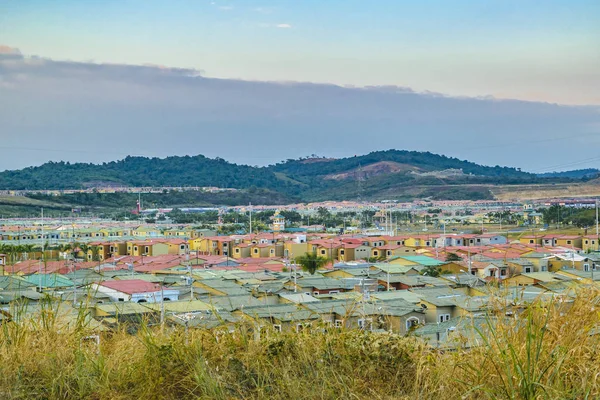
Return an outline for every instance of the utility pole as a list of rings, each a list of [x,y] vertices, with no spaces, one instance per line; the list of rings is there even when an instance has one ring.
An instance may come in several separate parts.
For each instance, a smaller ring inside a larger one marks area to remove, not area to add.
[[[249,229],[251,235],[252,233],[252,206],[250,201],[249,206]]]
[[[42,265],[44,261],[45,248],[44,235],[44,215],[43,208],[41,208],[41,228],[42,252],[40,260],[39,271],[39,291],[41,294],[42,290]]]
[[[468,250],[468,269],[469,275],[472,275],[472,268],[471,259],[470,250]]]
[[[161,293],[161,299],[160,318],[161,330],[165,329],[164,328],[165,311],[164,306],[164,295],[163,284],[164,280],[159,284],[161,285],[160,289]]]

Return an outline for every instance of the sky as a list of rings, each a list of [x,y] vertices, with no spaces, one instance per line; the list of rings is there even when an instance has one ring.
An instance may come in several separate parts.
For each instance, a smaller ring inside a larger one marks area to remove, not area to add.
[[[369,2],[349,0],[213,1],[156,1],[0,0],[0,152],[0,170],[20,168],[53,160],[101,162],[132,155],[158,156],[200,154],[258,166],[310,154],[338,157],[391,148],[431,151],[490,165],[510,165],[536,172],[600,166],[594,147],[600,143],[600,5],[599,1],[461,0],[418,1],[382,0]]]

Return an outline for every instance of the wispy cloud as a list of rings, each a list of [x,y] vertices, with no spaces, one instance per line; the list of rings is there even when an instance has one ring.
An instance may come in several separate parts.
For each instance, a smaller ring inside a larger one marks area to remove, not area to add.
[[[253,10],[255,11],[262,14],[270,14],[273,12],[273,8],[259,7],[258,7]]]
[[[290,24],[285,23],[281,23],[276,25],[277,28],[281,28],[285,29],[292,28],[292,25]]]

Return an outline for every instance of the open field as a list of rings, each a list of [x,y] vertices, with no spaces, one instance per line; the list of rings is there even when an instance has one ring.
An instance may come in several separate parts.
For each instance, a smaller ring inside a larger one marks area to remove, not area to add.
[[[554,198],[594,197],[600,197],[600,185],[591,183],[583,183],[579,184],[552,184],[530,185],[506,185],[490,186],[490,190],[497,200],[534,200]]]

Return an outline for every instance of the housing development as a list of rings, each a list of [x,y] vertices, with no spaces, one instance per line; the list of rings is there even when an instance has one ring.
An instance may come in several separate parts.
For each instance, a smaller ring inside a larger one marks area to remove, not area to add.
[[[548,233],[540,219],[542,214],[527,205],[469,204],[480,213],[469,212],[477,229],[470,228],[465,218],[457,228],[479,232],[465,233],[437,221],[437,227],[410,233],[385,223],[394,219],[384,204],[373,216],[376,226],[360,230],[351,226],[331,229],[315,225],[291,227],[279,210],[270,213],[268,229],[257,233],[219,234],[220,224],[202,228],[192,225],[80,220],[7,220],[0,233],[0,266],[0,301],[5,321],[14,318],[14,313],[36,315],[45,299],[54,299],[60,306],[61,318],[76,320],[84,308],[88,323],[96,330],[114,330],[125,324],[139,324],[143,321],[164,326],[231,330],[237,323],[251,321],[255,330],[296,331],[319,326],[417,336],[433,347],[454,348],[465,337],[476,340],[472,329],[491,315],[517,316],[535,301],[558,299],[569,301],[579,287],[596,287],[600,274],[593,275],[600,260],[599,238],[592,228]],[[514,211],[526,225],[504,227],[505,231],[489,232],[501,228],[489,215],[499,208]],[[441,210],[433,210],[440,218],[453,219]],[[458,204],[443,204],[447,211]],[[573,208],[583,202],[570,202]],[[419,219],[426,221],[426,210]]]

